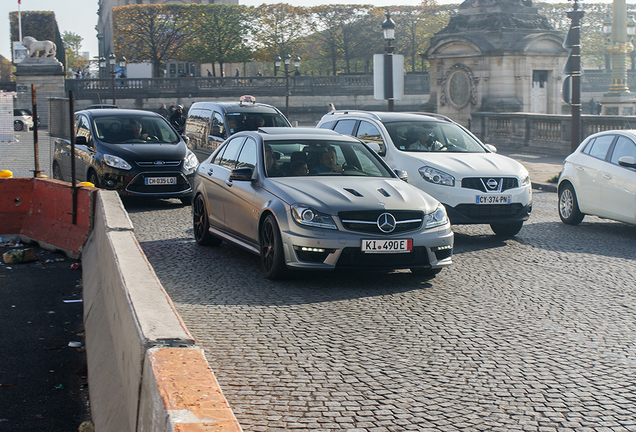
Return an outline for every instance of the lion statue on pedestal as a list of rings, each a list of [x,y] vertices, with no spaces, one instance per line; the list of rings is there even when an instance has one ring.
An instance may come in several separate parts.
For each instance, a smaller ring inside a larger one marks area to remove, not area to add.
[[[27,48],[28,54],[28,58],[35,58],[54,57],[56,54],[56,44],[50,40],[39,41],[29,35],[23,38],[22,44]]]

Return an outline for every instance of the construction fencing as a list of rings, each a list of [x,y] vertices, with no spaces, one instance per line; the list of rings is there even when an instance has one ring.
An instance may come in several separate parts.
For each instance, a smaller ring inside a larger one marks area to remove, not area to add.
[[[13,95],[9,93],[0,93],[0,170],[11,170],[14,178],[21,177],[33,177],[36,168],[35,157],[35,134],[33,130],[13,131]],[[50,98],[44,103],[38,102],[38,109],[49,109],[49,129],[38,128],[37,135],[37,152],[40,174],[52,178],[52,164],[54,152],[55,137],[68,138],[70,136],[69,111],[69,100],[65,98]]]

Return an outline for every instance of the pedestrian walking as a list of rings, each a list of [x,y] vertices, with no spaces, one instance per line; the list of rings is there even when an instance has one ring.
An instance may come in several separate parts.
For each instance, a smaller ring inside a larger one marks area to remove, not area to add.
[[[240,76],[240,72],[239,68],[236,68],[235,76],[238,77]]]
[[[171,103],[173,104],[169,107],[168,112],[168,117],[170,117],[174,114],[176,107],[176,103],[174,102]]]
[[[600,101],[596,103],[596,113],[597,115],[601,115],[602,111],[602,105]]]
[[[158,113],[167,119],[169,114],[165,104],[163,103],[162,103],[158,111]]]
[[[593,115],[594,114],[595,114],[596,107],[596,103],[593,98],[589,101],[588,105],[589,109],[589,113]]]
[[[177,105],[174,112],[169,119],[170,124],[181,134],[183,134],[185,130],[185,126],[186,118],[183,114],[183,105]]]

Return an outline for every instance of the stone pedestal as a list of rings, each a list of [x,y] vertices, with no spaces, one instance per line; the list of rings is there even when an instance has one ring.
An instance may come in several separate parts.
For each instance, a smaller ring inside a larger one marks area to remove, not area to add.
[[[636,95],[630,92],[625,93],[606,93],[600,101],[602,105],[602,115],[610,115],[633,116],[636,112]]]
[[[65,96],[65,88],[64,84],[65,74],[63,65],[54,58],[29,58],[18,64],[15,71],[17,96],[16,108],[32,108],[32,101],[31,86],[35,84],[37,108],[39,117],[41,122],[41,126],[48,126],[49,122],[49,109],[48,98],[55,97],[57,98]]]

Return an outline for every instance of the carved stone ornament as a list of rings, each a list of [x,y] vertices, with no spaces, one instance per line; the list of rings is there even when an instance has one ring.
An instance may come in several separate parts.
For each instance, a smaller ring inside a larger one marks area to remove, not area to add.
[[[474,76],[470,68],[462,64],[458,63],[450,68],[442,78],[441,87],[442,91],[440,97],[440,105],[443,106],[449,104],[457,109],[464,109],[470,102],[473,106],[477,104],[476,95],[476,84],[477,80]]]
[[[22,43],[27,50],[28,51],[27,58],[48,58],[55,57],[56,53],[56,44],[50,40],[39,41],[34,38],[30,36],[23,37]]]

